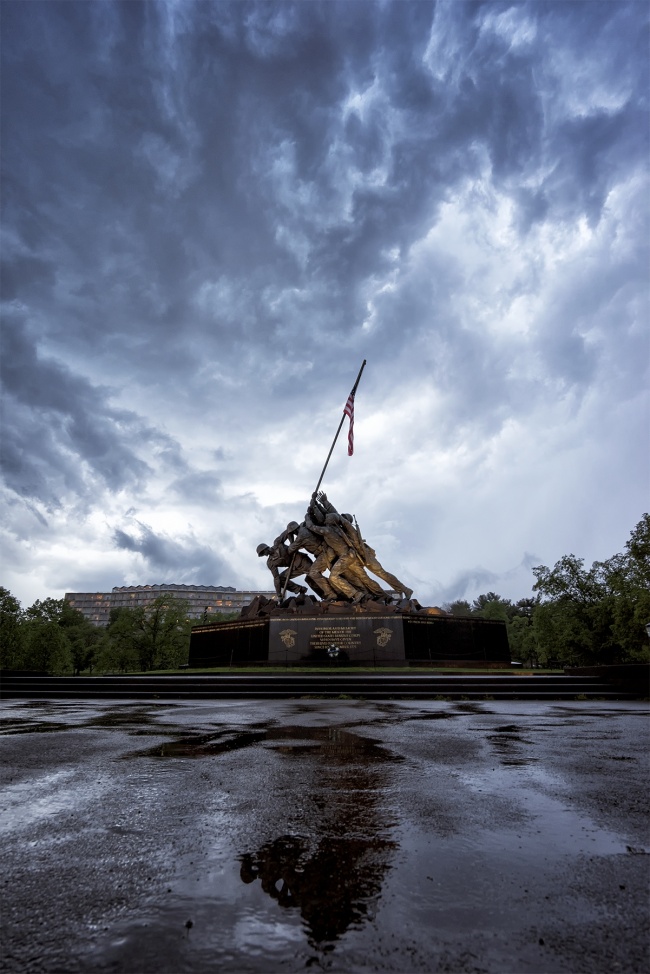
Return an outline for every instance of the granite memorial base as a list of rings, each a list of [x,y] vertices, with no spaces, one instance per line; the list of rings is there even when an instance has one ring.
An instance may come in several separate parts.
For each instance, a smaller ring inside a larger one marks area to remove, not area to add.
[[[202,625],[191,630],[189,668],[203,668],[239,666],[333,666],[398,667],[414,665],[509,667],[510,657],[505,622],[437,615],[364,612],[352,609],[331,614],[312,615],[284,613],[278,609],[268,616]]]

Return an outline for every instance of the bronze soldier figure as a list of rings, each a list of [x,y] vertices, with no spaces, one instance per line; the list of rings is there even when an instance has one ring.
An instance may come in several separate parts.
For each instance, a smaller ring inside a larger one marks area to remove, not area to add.
[[[311,565],[311,559],[299,553],[294,559],[289,579],[286,579],[287,572],[280,572],[280,567],[288,570],[291,562],[291,557],[288,553],[288,546],[283,543],[272,546],[263,543],[257,546],[257,553],[259,557],[267,556],[267,565],[273,576],[276,593],[279,599],[285,589],[285,580],[287,590],[297,594],[304,594],[308,591],[304,586],[298,585],[291,580],[292,578],[306,573]]]
[[[299,526],[294,538],[288,548],[289,556],[294,556],[302,549],[315,556],[306,575],[306,580],[314,589],[314,583],[324,594],[324,598],[336,600],[337,595],[323,572],[330,569],[335,557],[334,553],[324,540],[315,534],[304,523]]]

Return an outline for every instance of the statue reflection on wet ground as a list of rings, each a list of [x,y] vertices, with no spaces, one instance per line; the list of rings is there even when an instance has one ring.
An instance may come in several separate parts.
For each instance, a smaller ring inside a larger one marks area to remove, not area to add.
[[[256,854],[246,854],[242,857],[241,878],[247,884],[259,879],[263,890],[282,907],[298,909],[305,923],[309,941],[315,947],[337,940],[351,925],[359,924],[372,915],[372,904],[380,892],[383,878],[389,867],[391,854],[396,844],[386,840],[323,837],[312,850],[308,840],[294,836],[282,836],[260,848]]]
[[[241,879],[246,885],[259,881],[263,890],[283,908],[299,911],[304,922],[310,944],[318,949],[336,940],[351,926],[360,924],[373,916],[373,905],[378,897],[396,845],[390,837],[390,814],[385,805],[388,765],[396,759],[389,751],[370,740],[341,729],[295,727],[269,733],[269,739],[275,739],[279,750],[289,754],[304,749],[306,739],[312,743],[306,745],[312,756],[316,751],[326,767],[316,792],[311,796],[316,813],[305,835],[283,835],[241,856]]]
[[[311,947],[324,949],[351,928],[370,920],[397,845],[394,839],[390,796],[393,784],[390,769],[403,759],[376,740],[337,726],[281,726],[255,725],[243,730],[228,729],[205,734],[189,734],[137,753],[141,756],[169,758],[203,758],[259,746],[300,763],[294,770],[303,784],[299,789],[301,812],[291,823],[297,828],[240,855],[240,878],[246,885],[260,882],[262,890],[282,908],[300,912]],[[301,775],[307,767],[317,770],[315,775]]]

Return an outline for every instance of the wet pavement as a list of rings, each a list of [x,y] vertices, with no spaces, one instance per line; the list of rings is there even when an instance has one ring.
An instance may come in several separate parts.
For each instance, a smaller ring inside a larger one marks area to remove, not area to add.
[[[264,701],[5,701],[0,722],[3,970],[39,972],[286,972],[307,970],[421,972],[647,972],[650,842],[648,808],[649,705],[643,703],[380,701],[303,699]]]

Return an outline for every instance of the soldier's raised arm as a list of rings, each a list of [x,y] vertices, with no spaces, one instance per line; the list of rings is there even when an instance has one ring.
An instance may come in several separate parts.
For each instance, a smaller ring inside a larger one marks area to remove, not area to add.
[[[334,506],[329,500],[325,492],[320,491],[318,495],[318,501],[321,508],[325,514],[333,513],[338,514],[337,510]]]
[[[305,525],[312,533],[324,536],[325,532],[324,528],[314,522],[311,516],[309,510],[305,517]]]
[[[285,543],[289,539],[293,539],[299,529],[298,523],[294,521],[288,523],[284,532],[274,540],[274,547]]]

